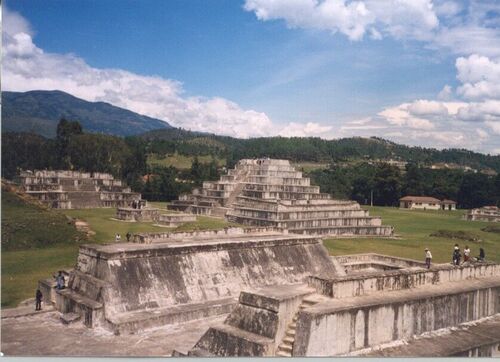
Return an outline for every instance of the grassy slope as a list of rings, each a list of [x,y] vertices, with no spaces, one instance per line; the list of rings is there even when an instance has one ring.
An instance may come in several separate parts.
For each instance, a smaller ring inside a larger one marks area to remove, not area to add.
[[[424,253],[424,248],[428,247],[431,251],[435,262],[451,262],[451,255],[454,243],[458,243],[462,248],[467,244],[471,249],[473,256],[478,256],[480,245],[485,249],[487,259],[500,262],[500,234],[481,231],[489,223],[483,222],[474,222],[461,219],[464,214],[464,210],[452,211],[430,211],[400,210],[396,208],[374,207],[369,209],[370,215],[381,216],[384,224],[394,226],[396,233],[401,239],[383,239],[377,238],[355,239],[327,239],[325,244],[333,255],[338,255],[355,253],[374,252],[422,260]],[[467,231],[479,236],[481,243],[467,242],[460,240],[428,236],[433,232],[438,230],[460,230]]]
[[[64,215],[56,211],[43,209],[36,205],[27,203],[12,192],[2,192],[2,235],[1,276],[2,306],[12,306],[24,299],[32,297],[36,288],[37,280],[49,277],[55,270],[72,266],[75,262],[75,257],[78,246],[77,239],[84,239]]]
[[[74,243],[75,239],[79,236],[73,224],[63,215],[55,211],[28,202],[14,193],[2,190],[2,250],[16,250],[47,246],[51,244],[66,243]]]
[[[176,154],[172,156],[163,158],[158,157],[158,155],[154,154],[149,154],[147,161],[150,166],[158,166],[167,167],[172,166],[176,168],[181,170],[190,169],[194,156],[187,156]],[[210,163],[213,157],[206,155],[208,156],[198,156],[199,163]],[[225,166],[225,160],[216,158],[217,163],[220,167]]]

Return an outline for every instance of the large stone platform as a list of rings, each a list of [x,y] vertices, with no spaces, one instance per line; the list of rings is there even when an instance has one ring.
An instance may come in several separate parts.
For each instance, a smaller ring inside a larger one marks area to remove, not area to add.
[[[24,192],[53,208],[70,209],[106,207],[126,207],[134,200],[140,200],[140,194],[132,192],[130,188],[123,184],[121,180],[115,180],[112,175],[104,173],[91,173],[63,170],[56,171],[38,170],[33,171],[22,171],[17,178]]]
[[[377,355],[391,356],[391,351],[396,355],[404,355],[404,349],[398,351],[394,345],[416,345],[426,347],[422,340],[429,332],[453,341],[454,346],[440,349],[440,356],[459,355],[475,355],[486,356],[494,354],[500,341],[500,333],[493,333],[493,326],[498,326],[500,319],[500,265],[493,263],[468,264],[457,267],[448,264],[434,265],[429,270],[416,261],[374,254],[340,257],[338,261],[346,270],[352,271],[348,266],[354,263],[359,263],[353,274],[330,278],[311,274],[307,284],[282,286],[278,289],[263,288],[245,291],[241,293],[238,305],[224,322],[212,325],[187,354],[193,356],[314,356]],[[411,356],[429,356],[425,349],[418,352],[413,347]],[[468,328],[467,323],[477,326],[475,333],[461,332]],[[393,266],[374,269],[374,265]],[[387,353],[370,353],[387,349]],[[366,274],[359,273],[364,267]]]
[[[202,189],[197,189],[191,194],[182,196],[168,207],[179,211],[218,216],[225,216],[228,220],[246,225],[257,226],[276,227],[286,229],[293,233],[312,235],[345,236],[393,236],[393,228],[382,224],[380,217],[370,216],[368,211],[362,209],[357,202],[345,200],[333,200],[329,194],[321,193],[319,187],[310,184],[310,179],[302,176],[301,172],[295,170],[287,160],[263,159],[245,159],[239,161],[235,168],[231,170],[218,181],[203,183]]]
[[[320,239],[313,237],[282,233],[266,229],[260,234],[257,229],[250,232],[220,234],[216,232],[205,232],[201,238],[194,233],[189,238],[185,233],[183,238],[168,237],[156,238],[152,243],[129,243],[102,245],[84,245],[80,247],[77,266],[71,274],[67,289],[57,293],[57,309],[63,313],[79,313],[88,327],[102,326],[119,334],[133,332],[152,327],[198,319],[230,312],[236,305],[239,294],[243,288],[300,283],[304,283],[311,274],[335,276],[339,269],[329,256]]]

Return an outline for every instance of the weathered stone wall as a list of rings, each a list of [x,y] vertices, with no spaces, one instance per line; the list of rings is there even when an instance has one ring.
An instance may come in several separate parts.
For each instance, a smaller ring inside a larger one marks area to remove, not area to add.
[[[500,265],[491,263],[480,263],[482,264],[466,265],[457,267],[450,265],[436,265],[430,270],[425,269],[411,270],[390,270],[374,275],[366,275],[340,276],[333,278],[323,278],[320,276],[310,276],[308,280],[309,285],[317,290],[318,293],[334,298],[346,298],[366,295],[378,292],[384,292],[422,287],[439,284],[469,280],[474,278],[489,277],[496,276],[500,278]],[[338,258],[339,261],[343,264],[343,260]]]
[[[139,233],[133,235],[133,242],[138,243],[143,243],[147,244],[155,242],[166,242],[170,240],[179,240],[199,238],[221,238],[234,237],[255,234],[273,234],[280,233],[287,234],[287,232],[281,229],[272,227],[268,228],[259,228],[255,227],[251,228],[231,227],[225,227],[227,228],[216,230],[207,230],[187,232],[170,232],[148,233]]]
[[[168,244],[163,243],[148,245],[131,243],[99,246],[81,246],[76,270],[101,280],[110,286],[103,290],[103,298],[107,317],[115,314],[151,308],[160,308],[183,304],[195,303],[237,296],[242,288],[278,284],[287,284],[304,282],[309,274],[320,274],[335,275],[335,267],[321,241],[315,238],[286,235],[259,235],[221,240],[185,241],[181,244],[174,241]]]
[[[293,356],[335,356],[393,341],[407,338],[438,329],[450,327],[492,315],[500,312],[499,302],[500,282],[497,277],[457,283],[451,283],[445,286],[437,285],[426,288],[393,292],[359,298],[338,299],[316,305],[299,313],[295,343],[293,349]]]

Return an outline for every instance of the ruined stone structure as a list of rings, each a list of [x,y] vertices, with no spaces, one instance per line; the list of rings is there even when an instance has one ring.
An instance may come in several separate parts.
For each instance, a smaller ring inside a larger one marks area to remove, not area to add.
[[[171,227],[177,227],[186,223],[191,222],[195,222],[196,220],[196,216],[192,214],[176,213],[174,214],[161,214],[156,221],[158,225],[162,226]]]
[[[171,234],[155,234],[146,241],[139,236],[134,236],[134,243],[127,243],[103,245],[84,245],[80,247],[77,266],[70,276],[67,288],[57,292],[56,299],[57,308],[69,319],[79,315],[88,327],[100,325],[119,334],[135,332],[146,328],[187,321],[230,312],[236,305],[241,289],[273,285],[304,283],[310,275],[322,274],[332,277],[342,272],[330,258],[319,238],[283,233],[269,228],[261,230],[229,229],[224,231]]]
[[[153,208],[147,207],[139,209],[130,207],[118,207],[116,213],[116,219],[124,221],[137,222],[152,222],[158,220],[159,216],[160,216],[158,208]]]
[[[205,215],[225,216],[228,220],[246,225],[273,227],[286,229],[293,233],[313,235],[329,235],[340,236],[347,235],[380,236],[392,236],[393,227],[382,225],[381,218],[369,216],[369,212],[362,209],[357,202],[332,199],[330,195],[320,192],[319,186],[311,186],[309,178],[302,177],[302,173],[294,169],[287,160],[261,159],[245,159],[239,161],[235,168],[231,170],[218,181],[204,182],[202,190],[195,190],[191,195],[184,195],[170,205],[171,209]]]
[[[495,206],[486,206],[481,208],[471,209],[465,216],[466,220],[475,221],[499,222],[500,222],[500,209]]]
[[[306,283],[241,291],[238,305],[223,322],[211,326],[195,345],[188,352],[176,351],[174,355],[211,356],[362,356],[378,351],[379,356],[406,355],[391,344],[405,339],[405,348],[415,343],[425,347],[408,356],[436,356],[465,355],[488,356],[497,355],[500,341],[500,265],[491,263],[470,264],[457,267],[450,265],[437,265],[428,270],[419,262],[373,254],[346,256],[337,260],[345,267],[356,265],[356,273],[331,277],[311,274]],[[473,322],[477,332],[466,333],[468,322]],[[452,346],[442,344],[443,336],[453,340]],[[436,330],[437,334],[423,343],[422,338]],[[386,348],[391,351],[384,354]]]
[[[55,292],[56,306],[65,324],[80,320],[88,327],[102,326],[120,336],[141,333],[155,327],[199,320],[206,329],[199,339],[172,354],[179,356],[358,356],[388,349],[395,355],[404,355],[404,351],[395,349],[394,342],[402,341],[405,348],[420,343],[427,334],[436,332],[437,339],[455,335],[454,348],[443,349],[438,342],[432,350],[439,355],[494,355],[500,339],[500,307],[500,265],[489,262],[467,263],[460,266],[437,264],[427,269],[423,262],[371,253],[333,257],[329,256],[319,237],[300,235],[269,227],[265,228],[229,228],[221,230],[178,233],[147,233],[134,235],[132,243],[81,246],[76,267],[69,275],[67,288]],[[214,323],[203,322],[215,316],[227,316]],[[475,328],[466,333],[470,321]],[[426,355],[423,349],[418,355]]]
[[[134,200],[138,200],[141,198],[140,194],[132,192],[130,188],[123,184],[121,180],[115,180],[112,175],[104,173],[88,173],[73,171],[51,171],[44,170],[40,171],[22,171],[18,177],[18,179],[24,192],[53,208],[70,209],[106,207],[123,207],[128,205]]]

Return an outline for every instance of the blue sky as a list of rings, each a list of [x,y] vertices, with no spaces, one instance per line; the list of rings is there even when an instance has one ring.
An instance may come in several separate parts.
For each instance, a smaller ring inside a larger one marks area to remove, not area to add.
[[[164,120],[181,127],[245,137],[277,135],[333,138],[352,136],[381,136],[401,143],[437,147],[465,147],[483,152],[500,153],[500,91],[497,85],[500,79],[500,7],[495,1],[365,0],[356,2],[340,0],[152,1],[54,1],[8,0],[3,9],[3,40],[4,60],[3,79],[3,90],[60,89],[90,101],[101,100]]]

